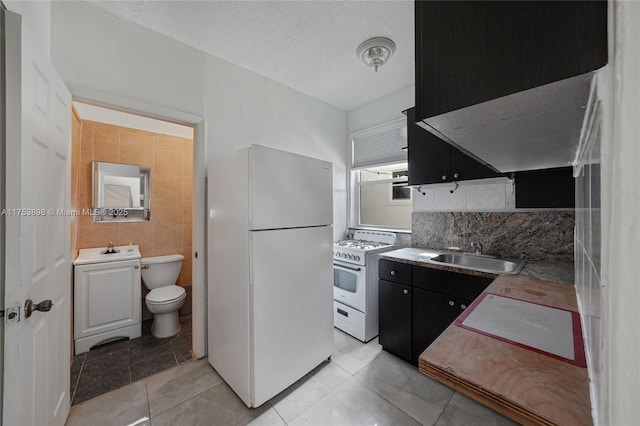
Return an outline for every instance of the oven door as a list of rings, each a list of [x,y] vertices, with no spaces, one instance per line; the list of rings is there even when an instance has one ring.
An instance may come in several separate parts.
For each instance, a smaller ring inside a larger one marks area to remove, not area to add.
[[[363,312],[365,311],[366,285],[366,269],[364,266],[351,264],[340,262],[334,260],[334,300],[340,302]]]

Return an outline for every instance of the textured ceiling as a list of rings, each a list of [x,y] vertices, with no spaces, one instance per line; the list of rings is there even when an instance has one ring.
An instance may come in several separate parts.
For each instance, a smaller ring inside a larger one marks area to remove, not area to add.
[[[414,84],[414,20],[413,1],[96,1],[97,5],[109,12],[238,65],[256,72],[334,106],[349,110],[408,86]],[[390,61],[375,72],[360,62],[355,53],[357,47],[362,41],[375,36],[388,37],[396,43],[397,49]]]

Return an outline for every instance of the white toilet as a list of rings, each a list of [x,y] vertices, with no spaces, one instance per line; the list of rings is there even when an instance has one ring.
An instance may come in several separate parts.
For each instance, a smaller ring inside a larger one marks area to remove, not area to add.
[[[180,273],[184,257],[184,255],[171,255],[145,258],[141,259],[142,268],[141,275],[143,283],[150,291],[145,298],[146,305],[150,312],[154,314],[154,318],[151,328],[152,335],[159,339],[173,336],[179,332],[181,328],[178,316],[178,311],[183,304],[186,297],[186,292],[184,288],[175,284]]]

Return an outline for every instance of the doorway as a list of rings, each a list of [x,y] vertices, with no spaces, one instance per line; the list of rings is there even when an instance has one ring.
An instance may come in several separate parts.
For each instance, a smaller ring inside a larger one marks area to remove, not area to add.
[[[80,249],[105,247],[112,242],[114,246],[138,245],[142,258],[179,254],[184,256],[182,269],[176,283],[187,291],[187,298],[180,312],[181,330],[177,335],[162,339],[155,338],[149,330],[154,316],[146,309],[145,296],[149,291],[142,284],[142,336],[131,340],[101,341],[88,352],[80,351],[76,345],[71,365],[71,405],[77,404],[162,370],[190,360],[193,356],[192,312],[193,242],[194,169],[193,162],[195,150],[193,126],[186,126],[75,101],[73,113],[71,209],[80,213],[72,218],[71,229],[72,252],[75,257]],[[150,170],[151,182],[150,200],[151,208],[149,221],[97,223],[90,214],[82,214],[92,209],[92,173],[91,166],[92,162],[101,162],[136,165]]]

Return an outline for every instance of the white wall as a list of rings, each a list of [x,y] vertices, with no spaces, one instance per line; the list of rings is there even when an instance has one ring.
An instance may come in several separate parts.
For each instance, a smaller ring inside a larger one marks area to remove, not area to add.
[[[110,97],[124,98],[203,116],[203,99],[205,55],[200,51],[112,16],[92,4],[76,1],[56,1],[51,4],[51,55],[53,63],[76,99],[100,97],[99,101],[107,102]]]
[[[640,210],[640,169],[638,165],[640,158],[640,121],[638,117],[640,93],[640,58],[637,42],[640,38],[640,2],[615,1],[609,4],[610,59],[611,73],[608,78],[608,86],[602,85],[603,118],[602,151],[602,252],[601,303],[602,315],[600,329],[600,384],[597,397],[599,424],[608,425],[636,425],[640,416],[640,407],[638,403],[640,392],[640,317],[638,310],[640,299],[640,286],[638,282],[638,257],[640,242],[640,222],[637,215]]]
[[[361,130],[378,125],[400,118],[404,117],[403,111],[414,106],[415,102],[415,85],[412,85],[391,94],[378,99],[348,112],[347,119],[347,130],[349,135],[356,131]]]
[[[35,1],[13,0],[2,0],[8,10],[22,15],[23,19],[23,25],[26,25],[36,41],[47,55],[49,55],[51,43],[51,6],[49,1]]]
[[[206,118],[207,145],[206,156],[202,161],[220,158],[250,144],[261,144],[304,154],[333,162],[334,171],[334,205],[336,213],[334,225],[337,238],[346,230],[346,112],[279,84],[267,78],[110,15],[90,3],[75,2],[53,2],[52,7],[52,60],[74,96],[100,103],[126,103],[134,108],[136,104],[150,104]]]
[[[455,212],[473,211],[477,212],[510,211],[515,211],[515,188],[509,178],[493,178],[464,182],[460,182],[457,189],[455,183],[448,183],[424,185],[413,189],[413,212],[419,212],[444,211]]]
[[[193,139],[193,127],[182,125],[138,115],[78,102],[74,102],[75,107],[78,114],[82,120],[87,120],[110,124],[118,126],[143,130],[151,132],[180,137],[189,139]]]

